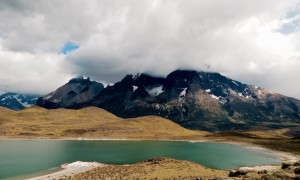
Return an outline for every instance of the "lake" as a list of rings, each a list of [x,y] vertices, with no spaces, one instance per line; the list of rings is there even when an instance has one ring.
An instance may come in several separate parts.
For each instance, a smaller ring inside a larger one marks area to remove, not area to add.
[[[183,160],[187,160],[199,163],[209,168],[222,169],[228,169],[243,166],[249,166],[269,164],[280,164],[275,155],[268,153],[243,147],[236,145],[221,143],[200,142],[194,143],[189,142],[161,141],[109,141],[95,140],[91,141],[63,140],[0,140],[0,179],[29,174],[53,169],[59,167],[64,163],[70,163],[76,161],[94,161],[115,164],[129,164],[155,157],[168,157]]]

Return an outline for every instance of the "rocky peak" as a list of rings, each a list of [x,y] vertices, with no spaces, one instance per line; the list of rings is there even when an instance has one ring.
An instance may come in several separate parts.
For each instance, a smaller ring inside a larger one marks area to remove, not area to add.
[[[94,98],[97,95],[101,92],[104,88],[103,84],[95,81],[91,81],[89,77],[85,79],[81,76],[79,77],[71,79],[68,83],[67,83],[61,87],[45,96],[41,97],[38,99],[36,104],[43,107],[48,108],[58,108],[62,107],[67,108],[76,106],[79,104],[87,102]]]
[[[172,88],[178,88],[180,89],[187,88],[193,81],[198,80],[199,80],[198,75],[196,71],[184,70],[176,70],[169,74],[166,78],[165,89],[168,90]]]
[[[91,82],[89,77],[86,78],[86,80],[83,76],[79,76],[79,77],[74,78],[70,80],[67,84],[73,84],[77,83],[84,84],[89,84],[93,83]]]
[[[245,96],[250,95],[249,92],[248,85],[244,84],[243,84],[238,81],[233,80],[218,73],[212,72],[198,72],[200,79],[199,83],[202,89],[211,94],[213,94],[218,97],[227,97],[229,94],[229,90],[232,90],[241,95]]]
[[[141,74],[141,76],[140,74],[136,80],[135,79],[135,84],[137,85],[141,85],[145,87],[154,86],[159,85],[157,84],[161,85],[164,84],[165,80],[164,78],[156,77],[150,76],[152,75],[145,74]]]
[[[72,80],[64,86],[44,97],[39,105],[48,108],[56,108],[61,107],[76,108],[90,106],[95,106],[103,108],[121,117],[133,117],[149,115],[158,115],[169,119],[185,127],[194,129],[211,130],[248,129],[260,128],[262,122],[268,122],[267,125],[271,126],[275,123],[300,121],[300,101],[278,94],[233,80],[218,73],[187,70],[177,70],[172,72],[165,78],[154,77],[147,74],[129,75],[125,76],[122,80],[100,91],[97,84],[91,82],[94,85],[83,85],[86,83],[77,83],[83,81],[90,82],[89,79],[77,78]],[[46,103],[50,102],[50,105]]]

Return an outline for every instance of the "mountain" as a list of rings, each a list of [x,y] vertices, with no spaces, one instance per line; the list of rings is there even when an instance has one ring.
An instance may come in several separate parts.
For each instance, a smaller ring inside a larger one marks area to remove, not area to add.
[[[0,106],[6,107],[7,108],[15,110],[21,110],[27,107],[29,107],[35,105],[38,98],[38,96],[34,95],[30,95],[13,93],[9,92],[11,93],[6,93],[0,96]]]
[[[75,106],[77,104],[88,102],[92,100],[95,96],[101,92],[104,88],[103,84],[94,81],[90,81],[89,77],[86,79],[81,76],[76,78],[72,79],[66,84],[56,90],[45,96],[38,99],[36,105],[43,107],[46,107],[51,109],[53,108],[57,108],[64,107],[66,108]]]
[[[112,86],[108,86],[89,101],[75,103],[67,108],[80,108],[90,106],[95,106],[100,107],[121,117],[128,118],[149,115],[157,115],[171,120],[187,128],[213,131],[218,130],[253,129],[259,129],[288,127],[300,123],[300,101],[262,88],[249,85],[233,80],[218,73],[210,72],[201,72],[186,70],[176,70],[164,78],[153,77],[146,74],[132,75],[128,75]],[[54,108],[50,106],[42,106],[48,108]]]

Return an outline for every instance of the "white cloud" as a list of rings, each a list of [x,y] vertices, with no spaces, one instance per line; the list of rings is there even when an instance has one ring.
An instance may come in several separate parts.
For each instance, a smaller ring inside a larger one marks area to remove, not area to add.
[[[191,0],[187,1],[179,0],[150,0],[146,1],[132,0],[117,1],[77,0],[46,0],[42,1],[24,0],[16,0],[8,1],[0,0],[0,33],[2,48],[0,52],[6,58],[4,62],[0,59],[1,66],[8,64],[15,65],[14,69],[1,73],[0,89],[8,87],[13,90],[46,92],[56,89],[52,87],[60,84],[73,74],[89,76],[95,79],[109,83],[117,81],[128,73],[146,72],[163,76],[178,68],[190,68],[198,70],[207,70],[208,65],[210,70],[217,71],[244,82],[254,84],[300,98],[300,86],[295,82],[300,73],[299,69],[300,45],[299,27],[297,23],[299,18],[300,0],[294,0],[285,1],[279,0],[253,0],[249,1],[231,0]],[[47,70],[38,72],[40,80],[34,81],[35,76],[34,72],[20,78],[20,82],[12,77],[17,77],[15,70],[21,71],[31,66],[31,71],[38,69],[46,68]],[[81,47],[66,56],[58,54],[63,46],[68,40],[77,44]],[[38,87],[38,83],[33,86],[27,86],[28,82],[41,82],[42,80],[51,82],[49,86]],[[27,82],[23,84],[17,84],[21,82]]]
[[[63,55],[56,55],[44,53],[32,54],[25,52],[13,52],[2,50],[0,50],[0,65],[1,69],[0,74],[0,86],[2,91],[12,92],[16,92],[34,94],[43,94],[47,93],[51,90],[53,90],[62,85],[68,80],[72,77],[72,73],[68,69],[69,66],[65,60]]]

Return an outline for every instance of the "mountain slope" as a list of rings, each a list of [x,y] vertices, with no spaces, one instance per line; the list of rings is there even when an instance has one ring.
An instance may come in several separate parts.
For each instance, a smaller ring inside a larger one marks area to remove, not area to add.
[[[246,129],[258,129],[266,127],[274,128],[275,127],[288,126],[287,122],[294,122],[299,123],[299,113],[300,101],[260,88],[238,82],[217,73],[178,70],[171,73],[164,79],[143,75],[136,77],[129,75],[122,80],[111,87],[107,88],[102,92],[90,103],[96,106],[101,107],[122,117],[134,117],[153,114],[170,119],[183,126],[188,128],[214,131],[215,130]],[[157,82],[154,85],[147,82]],[[158,91],[156,94],[150,93],[154,91]]]
[[[21,94],[13,93],[6,93],[0,96],[0,106],[2,106],[10,109],[17,110],[21,110],[27,107],[29,107],[35,105],[37,100],[38,96],[32,95]]]
[[[45,96],[38,99],[36,105],[49,108],[71,107],[79,103],[82,103],[90,101],[93,98],[104,89],[104,88],[103,84],[94,81],[90,81],[90,79],[89,78],[85,79],[83,77],[80,77],[72,79],[69,82],[56,90]]]
[[[55,109],[49,110],[35,106],[19,111],[7,111],[7,109],[0,109],[0,114],[3,114],[0,118],[0,136],[11,137],[21,137],[62,138],[74,138],[78,137],[95,138],[121,138],[144,139],[149,139],[170,138],[168,139],[194,138],[201,137],[207,133],[198,132],[186,129],[171,121],[157,116],[150,116],[128,119],[122,119],[102,109],[94,107],[83,108],[79,110],[63,109]]]
[[[220,130],[249,129],[262,129],[288,127],[300,123],[300,101],[295,99],[278,94],[255,86],[244,84],[226,77],[218,73],[208,72],[201,72],[185,70],[176,70],[168,75],[166,78],[158,78],[143,74],[135,76],[129,74],[119,82],[102,90],[99,94],[89,101],[75,104],[67,108],[79,108],[91,106],[96,106],[107,110],[121,117],[128,118],[149,115],[155,115],[170,119],[175,122],[187,128],[213,131]],[[47,106],[42,107],[51,108]]]

